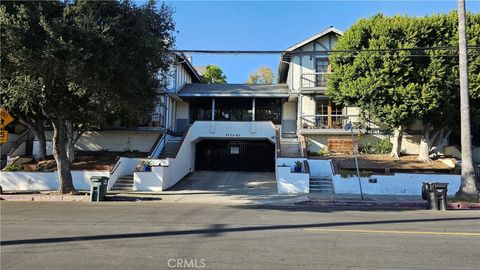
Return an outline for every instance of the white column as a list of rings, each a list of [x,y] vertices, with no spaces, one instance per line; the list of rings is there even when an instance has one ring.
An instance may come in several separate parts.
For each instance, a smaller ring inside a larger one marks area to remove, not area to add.
[[[256,103],[256,98],[254,97],[252,101],[252,121],[255,121],[255,117]]]
[[[212,97],[212,106],[211,119],[212,121],[216,120],[214,119],[215,115],[215,97]]]

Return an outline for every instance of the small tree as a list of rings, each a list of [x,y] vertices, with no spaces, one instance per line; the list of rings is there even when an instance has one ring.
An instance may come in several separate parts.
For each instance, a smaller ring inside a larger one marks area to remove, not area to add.
[[[206,70],[203,76],[203,79],[205,83],[210,84],[225,84],[227,79],[220,67],[219,67],[215,65],[207,65]]]
[[[248,84],[272,84],[274,79],[274,74],[271,68],[267,67],[260,67],[258,70],[253,73],[250,74],[249,77],[246,82]]]

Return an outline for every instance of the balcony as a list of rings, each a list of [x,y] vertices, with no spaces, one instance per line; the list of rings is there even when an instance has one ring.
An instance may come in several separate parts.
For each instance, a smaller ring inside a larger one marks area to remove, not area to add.
[[[147,114],[140,123],[138,127],[139,130],[148,130],[152,129],[153,130],[165,128],[165,115],[161,114]]]
[[[321,133],[338,134],[348,133],[351,131],[345,131],[344,127],[347,123],[351,122],[355,128],[364,129],[369,125],[366,122],[364,123],[359,115],[302,115],[300,118],[300,133],[305,134],[317,134]]]
[[[318,89],[324,90],[326,88],[327,78],[328,74],[332,74],[329,72],[317,72],[315,73],[302,73],[300,77],[300,88],[303,89],[313,90]]]

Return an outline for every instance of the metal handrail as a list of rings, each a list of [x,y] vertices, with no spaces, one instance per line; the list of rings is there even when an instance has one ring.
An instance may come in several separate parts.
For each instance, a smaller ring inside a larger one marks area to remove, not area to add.
[[[158,149],[162,144],[163,143],[165,142],[167,136],[168,135],[164,134],[163,135],[157,143],[155,147],[151,152],[149,156],[151,158],[156,158],[154,154],[155,154]],[[160,156],[160,153],[159,154]]]

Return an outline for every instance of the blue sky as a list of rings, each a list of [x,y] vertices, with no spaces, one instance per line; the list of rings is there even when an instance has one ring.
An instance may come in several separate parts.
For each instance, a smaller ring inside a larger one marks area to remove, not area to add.
[[[209,1],[169,1],[175,11],[174,17],[177,29],[176,44],[177,49],[214,49],[237,50],[282,50],[325,29],[331,25],[341,30],[346,30],[358,19],[380,13],[388,15],[403,14],[413,16],[418,16],[449,12],[456,8],[456,1],[447,1],[308,1],[304,2],[278,1]],[[229,83],[244,83],[249,74],[261,66],[270,66],[276,75],[280,55],[215,55],[193,54],[193,65],[200,65],[214,64],[220,66],[226,74]],[[467,10],[476,13],[480,12],[480,1],[467,0]]]

